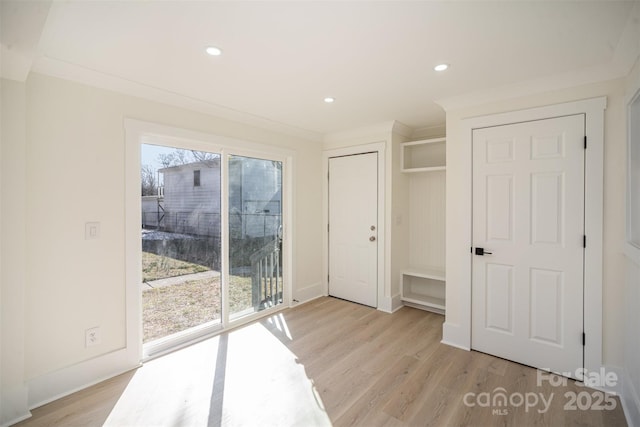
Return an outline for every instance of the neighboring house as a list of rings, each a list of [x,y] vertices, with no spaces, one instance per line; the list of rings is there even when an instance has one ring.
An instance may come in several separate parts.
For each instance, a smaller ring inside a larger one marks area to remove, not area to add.
[[[208,236],[220,236],[220,161],[218,157],[212,160],[192,163],[164,168],[158,171],[163,175],[164,191],[164,198],[163,202],[164,216],[160,222],[160,228],[169,231]]]
[[[221,219],[220,158],[197,162],[164,168],[159,170],[163,177],[163,199],[155,198],[155,205],[143,198],[143,217],[159,217],[159,228],[168,231],[209,236],[219,236]],[[229,164],[229,220],[233,235],[245,237],[259,237],[276,235],[280,224],[281,206],[281,169],[274,166],[272,162],[258,159],[238,158]],[[152,225],[155,220],[149,219],[146,224]],[[163,211],[158,216],[159,209]]]

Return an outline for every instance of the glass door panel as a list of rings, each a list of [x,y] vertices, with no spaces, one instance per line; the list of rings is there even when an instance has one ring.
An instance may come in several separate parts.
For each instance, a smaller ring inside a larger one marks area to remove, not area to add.
[[[141,144],[142,261],[143,343],[154,341],[206,325],[221,324],[222,293],[221,288],[221,154],[148,144]]]
[[[229,319],[233,320],[283,303],[282,240],[282,162],[255,158],[231,155],[228,162],[228,210],[229,244]]]

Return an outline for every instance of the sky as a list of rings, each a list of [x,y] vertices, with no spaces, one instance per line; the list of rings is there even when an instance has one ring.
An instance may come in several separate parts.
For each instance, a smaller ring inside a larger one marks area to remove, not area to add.
[[[160,169],[164,167],[159,160],[160,154],[169,154],[175,151],[181,150],[179,148],[156,145],[146,144],[141,144],[141,165],[150,165],[156,170]],[[187,158],[191,158],[190,153]],[[184,151],[192,151],[190,150],[182,150]]]
[[[146,144],[141,144],[141,165],[150,165],[156,170],[162,168],[163,166],[159,161],[159,154],[169,154],[177,148]]]

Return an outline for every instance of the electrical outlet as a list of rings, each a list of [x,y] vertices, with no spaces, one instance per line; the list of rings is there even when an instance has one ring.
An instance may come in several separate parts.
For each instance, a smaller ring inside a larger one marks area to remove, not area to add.
[[[96,327],[88,329],[85,332],[85,346],[88,347],[99,345],[101,342],[101,338],[100,329],[99,327]]]

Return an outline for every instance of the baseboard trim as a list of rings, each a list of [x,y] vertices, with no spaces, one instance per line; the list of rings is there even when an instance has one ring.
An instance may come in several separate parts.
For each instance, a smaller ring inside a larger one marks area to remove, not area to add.
[[[456,343],[452,342],[442,339],[440,342],[440,343],[456,348],[467,351],[468,351],[472,350],[468,347],[463,346]]]
[[[394,313],[403,307],[404,305],[401,299],[401,295],[397,294],[392,297],[392,303],[391,301],[392,306],[391,309],[392,307],[391,313]]]
[[[590,385],[586,380],[585,385],[593,389],[618,396],[622,399],[622,395],[624,394],[625,373],[623,369],[615,366],[602,366],[600,372],[586,372],[587,378],[588,379],[590,374],[595,376],[596,381],[604,381],[603,374],[606,375],[613,373],[617,376],[617,381],[611,386],[605,383],[604,385],[598,384]]]
[[[14,419],[6,422],[6,423],[0,425],[0,427],[7,427],[11,426],[20,422],[28,419],[32,417],[32,415],[30,411],[29,413]]]
[[[296,305],[310,301],[319,297],[323,296],[322,282],[318,282],[308,286],[300,289],[296,289],[293,304],[291,305]]]
[[[0,424],[0,427],[8,427],[28,419],[32,417],[32,415],[30,411],[29,413],[21,416],[12,420],[8,421],[3,424]]]
[[[2,390],[0,390],[0,427],[9,426],[31,417],[28,405],[28,388],[22,381],[15,378],[17,383],[8,383],[2,384]]]
[[[96,358],[81,362],[75,365],[52,372],[29,380],[28,385],[29,392],[28,405],[30,409],[36,408],[121,374],[137,368],[141,366],[139,355],[134,356],[126,349],[121,349]]]
[[[622,382],[623,392],[620,398],[627,423],[629,427],[640,426],[640,396],[626,370],[624,370],[623,373]]]
[[[390,314],[392,313],[392,299],[389,297],[385,297],[381,299],[379,296],[377,306],[377,310]]]
[[[313,298],[302,301],[297,301],[299,300],[294,301],[289,308],[292,308],[297,307],[301,305],[309,303],[317,299],[324,297],[326,297],[326,295],[320,295],[313,297]]]
[[[468,351],[471,351],[470,343],[466,334],[463,334],[459,325],[454,324],[445,321],[443,325],[443,337],[441,343],[454,347]]]

